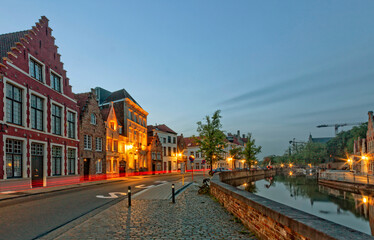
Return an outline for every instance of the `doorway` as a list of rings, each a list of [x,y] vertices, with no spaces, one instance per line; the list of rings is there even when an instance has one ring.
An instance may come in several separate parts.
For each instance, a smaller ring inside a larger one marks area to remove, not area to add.
[[[120,177],[122,177],[126,176],[126,161],[122,160],[121,162],[120,160],[119,167],[119,173]]]
[[[171,161],[168,161],[168,171],[171,172]]]
[[[43,187],[44,174],[43,167],[43,144],[31,144],[31,162],[32,174],[31,178],[32,182],[32,187]]]
[[[85,181],[89,180],[89,174],[90,162],[90,158],[86,158],[88,159],[84,159],[84,172],[83,170],[84,174],[84,179]]]

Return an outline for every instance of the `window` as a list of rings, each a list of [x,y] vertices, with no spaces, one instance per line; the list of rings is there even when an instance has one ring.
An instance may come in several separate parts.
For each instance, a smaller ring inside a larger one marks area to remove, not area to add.
[[[56,105],[52,104],[52,133],[54,134],[61,135],[61,126],[62,112],[62,108]]]
[[[31,95],[31,127],[34,128],[32,129],[43,130],[43,99],[34,95]]]
[[[93,112],[91,115],[91,124],[96,125],[96,116]]]
[[[43,69],[42,65],[36,62],[35,60],[31,59],[30,60],[29,65],[30,71],[30,75],[37,80],[43,82],[43,78],[42,69]]]
[[[128,117],[131,121],[132,117],[131,114],[132,116],[130,109],[128,112]]]
[[[62,147],[53,146],[52,149],[52,176],[61,175],[61,171],[62,157]]]
[[[163,138],[163,143],[166,143],[166,138]]]
[[[192,151],[191,150],[190,155],[193,155],[194,157],[194,152]]]
[[[199,152],[196,152],[196,158],[199,158]]]
[[[112,139],[107,139],[107,149],[108,151],[112,151]]]
[[[114,145],[113,143],[114,147],[114,152],[118,152],[118,141],[116,140],[114,140]]]
[[[51,73],[51,85],[52,89],[56,90],[56,91],[61,93],[61,78],[55,74]]]
[[[84,150],[91,150],[92,148],[92,136],[88,135],[84,135]]]
[[[12,123],[19,125],[22,125],[22,91],[21,89],[7,83],[6,88],[6,106],[7,122]]]
[[[74,149],[70,149],[69,147],[68,152],[68,173],[69,175],[73,175],[75,174],[76,162],[76,150]]]
[[[161,160],[161,153],[157,153],[157,160]]]
[[[69,111],[68,112],[67,116],[68,124],[68,137],[71,138],[75,138],[75,113],[73,113]]]
[[[171,136],[168,136],[168,143],[171,143]]]
[[[176,137],[173,137],[173,144],[176,144]]]
[[[100,159],[98,159],[96,163],[96,173],[102,173],[102,160]]]
[[[7,178],[21,178],[22,176],[22,141],[7,139],[6,142],[6,172]]]
[[[174,156],[176,153],[176,148],[174,146],[173,151]]]
[[[115,159],[113,162],[113,172],[117,172],[117,162]]]
[[[122,127],[119,127],[119,134],[122,134]]]
[[[96,151],[102,151],[102,138],[98,137],[96,137]]]
[[[168,147],[168,156],[171,156],[171,147]]]
[[[111,121],[110,124],[110,128],[114,130],[115,125],[114,121]]]
[[[196,169],[201,169],[199,167],[199,163],[196,163]]]
[[[165,157],[166,155],[166,147],[163,147],[163,151]]]
[[[112,169],[111,168],[111,162],[112,161],[108,160],[106,162],[106,170],[109,174],[110,173]]]

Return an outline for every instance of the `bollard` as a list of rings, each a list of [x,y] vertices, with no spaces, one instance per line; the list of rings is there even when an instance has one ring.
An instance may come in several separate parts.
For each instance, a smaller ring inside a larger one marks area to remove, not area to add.
[[[184,187],[184,175],[182,175],[182,184]]]
[[[128,189],[128,207],[132,206],[131,205],[131,186],[129,186]]]
[[[173,183],[172,186],[172,203],[175,203],[175,187]]]

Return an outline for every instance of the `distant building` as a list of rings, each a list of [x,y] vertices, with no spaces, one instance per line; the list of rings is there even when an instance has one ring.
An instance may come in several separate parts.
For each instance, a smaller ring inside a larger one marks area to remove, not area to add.
[[[164,124],[160,124],[162,125],[154,125],[156,126],[151,125],[147,126],[148,136],[153,136],[157,133],[158,136],[161,142],[163,149],[163,171],[167,171],[169,172],[178,170],[177,159],[177,133],[170,128]]]
[[[106,132],[105,123],[101,114],[96,97],[95,92],[92,88],[91,92],[75,94],[80,111],[79,112],[79,124],[80,128],[79,137],[80,141],[79,145],[80,159],[80,171],[85,180],[89,180],[104,179],[106,176],[106,153],[105,149],[106,143]]]
[[[189,161],[189,156],[194,156],[195,158],[193,165],[194,170],[206,170],[204,169],[210,170],[210,164],[206,161],[205,157],[200,150],[200,147],[196,142],[193,137],[187,137],[189,138],[184,138],[184,141],[186,145],[186,149],[184,150],[184,154],[187,158],[187,170],[191,170],[192,168],[192,164],[190,160]]]
[[[127,173],[135,173],[150,170],[151,166],[148,166],[147,155],[147,118],[148,114],[127,91],[123,89],[113,92],[104,89],[97,86],[95,89],[100,108],[108,107],[111,104],[113,104],[118,122],[123,128],[123,134],[127,139],[127,145],[132,146],[127,148]]]
[[[317,143],[321,143],[326,144],[327,142],[333,138],[334,137],[327,137],[317,138],[313,138],[311,134],[310,133],[308,141],[310,142]]]
[[[163,159],[163,148],[157,133],[156,133],[152,136],[148,136],[147,145],[147,155],[148,165],[152,167],[151,168],[152,173],[156,172],[160,172],[162,171]]]

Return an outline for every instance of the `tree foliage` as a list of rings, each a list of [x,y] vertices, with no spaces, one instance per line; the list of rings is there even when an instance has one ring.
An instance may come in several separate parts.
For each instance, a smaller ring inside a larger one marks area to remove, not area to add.
[[[200,121],[196,124],[198,125],[197,131],[199,134],[199,138],[195,138],[195,142],[200,146],[200,150],[203,155],[208,163],[210,163],[211,169],[215,161],[221,160],[224,152],[224,148],[226,145],[225,141],[226,137],[221,129],[222,125],[220,121],[221,116],[220,114],[220,110],[217,110],[212,117],[208,116],[205,117],[205,121],[204,123]]]
[[[256,155],[260,153],[262,148],[263,147],[259,146],[257,147],[255,143],[255,139],[252,139],[252,134],[250,133],[249,132],[247,136],[248,140],[244,149],[243,154],[246,161],[249,166],[254,165],[254,163],[257,159]]]

